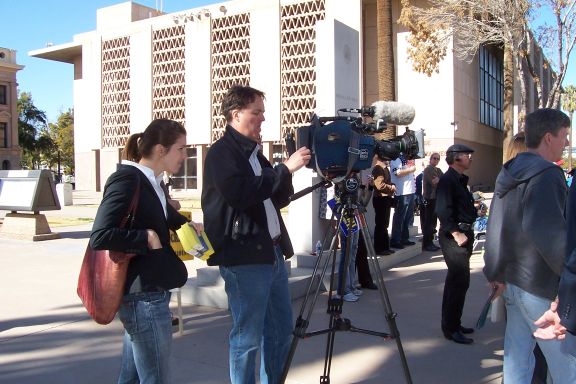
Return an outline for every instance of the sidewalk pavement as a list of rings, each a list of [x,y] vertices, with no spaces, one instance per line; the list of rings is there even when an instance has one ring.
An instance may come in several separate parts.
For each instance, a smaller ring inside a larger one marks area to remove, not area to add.
[[[61,233],[60,239],[37,242],[2,239],[0,291],[2,296],[0,314],[0,382],[6,384],[71,383],[96,384],[115,383],[120,366],[122,327],[118,319],[106,326],[97,325],[87,315],[75,293],[77,276],[91,226],[91,223],[68,227],[53,227],[52,231]],[[398,314],[396,320],[413,383],[501,383],[504,323],[489,323],[473,334],[475,342],[471,345],[460,345],[444,339],[440,327],[440,311],[446,267],[440,253],[425,252],[383,273],[393,312]],[[229,311],[199,306],[184,306],[184,334],[179,335],[175,326],[173,346],[173,384],[191,383],[220,384],[228,382],[228,356],[227,341],[231,320]],[[396,342],[361,333],[336,332],[330,376],[331,384],[366,383],[406,383]],[[318,383],[323,372],[326,344],[326,334],[299,341],[286,384]],[[343,317],[350,319],[354,327],[388,333],[384,310],[378,291],[366,290],[358,302],[343,304]],[[477,252],[471,257],[472,278],[463,317],[463,326],[473,326],[489,291],[481,270],[483,264],[481,254]],[[87,192],[74,191],[74,204],[59,211],[44,212],[50,221],[51,216],[74,217],[93,217],[101,195]],[[326,295],[322,294],[315,306],[308,332],[327,328],[329,318],[326,312]],[[293,301],[294,316],[300,313],[302,299]]]

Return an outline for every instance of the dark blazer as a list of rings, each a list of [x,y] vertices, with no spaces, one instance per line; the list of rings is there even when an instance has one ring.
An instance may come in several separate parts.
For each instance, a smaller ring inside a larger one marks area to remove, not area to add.
[[[474,201],[472,195],[467,188],[468,176],[459,173],[451,167],[442,175],[437,185],[435,210],[440,222],[440,233],[450,233],[458,230],[458,223],[462,223],[473,224],[477,216],[477,212],[474,206]]]
[[[572,183],[568,197],[567,212],[567,248],[565,264],[560,279],[558,296],[559,302],[558,313],[562,323],[571,333],[576,334],[576,188],[575,183]]]
[[[107,249],[138,254],[130,261],[125,292],[131,293],[173,289],[182,286],[187,280],[187,271],[184,264],[171,248],[169,229],[177,229],[188,220],[167,203],[167,210],[168,214],[166,218],[160,201],[151,183],[141,171],[134,166],[122,164],[118,166],[118,170],[109,177],[106,183],[102,201],[98,209],[90,237],[90,245],[95,249]],[[140,194],[138,206],[132,226],[128,228],[118,228],[129,207],[137,185],[136,177],[140,179]],[[163,248],[156,250],[148,250],[147,229],[153,229],[158,235]]]
[[[283,163],[273,168],[266,158],[259,152],[258,159],[262,168],[262,174],[256,177],[248,159],[256,146],[255,142],[247,138],[228,125],[223,137],[214,143],[208,151],[205,162],[202,196],[202,207],[204,215],[204,226],[215,252],[208,260],[209,265],[271,264],[275,261],[273,243],[268,230],[267,219],[263,202],[270,197],[279,219],[281,230],[280,245],[285,256],[289,257],[293,255],[293,249],[279,209],[288,205],[290,196],[294,191],[290,172]]]

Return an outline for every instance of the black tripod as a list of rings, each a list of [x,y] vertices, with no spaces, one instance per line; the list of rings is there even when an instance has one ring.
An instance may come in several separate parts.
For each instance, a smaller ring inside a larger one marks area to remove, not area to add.
[[[339,191],[341,204],[336,209],[338,220],[335,220],[335,213],[332,214],[331,223],[338,222],[326,232],[322,248],[324,250],[327,239],[331,238],[330,252],[328,256],[324,256],[324,252],[320,252],[317,258],[306,294],[297,319],[290,350],[284,368],[281,383],[285,383],[298,343],[299,339],[318,335],[327,334],[327,341],[323,374],[320,378],[320,384],[330,384],[330,372],[336,332],[341,331],[357,332],[381,337],[385,340],[395,339],[403,367],[406,383],[412,384],[411,377],[395,320],[397,315],[392,309],[373,245],[371,237],[362,208],[359,208],[357,200],[358,192],[358,180],[353,177],[336,184],[337,194]],[[358,223],[359,229],[364,240],[371,265],[376,277],[379,294],[384,310],[390,333],[374,331],[355,327],[349,319],[341,317],[343,302],[343,291],[347,278],[348,267],[344,268],[344,272],[340,275],[337,295],[332,294],[334,285],[337,247],[338,230],[343,225],[346,229],[346,247],[344,257],[344,265],[348,266],[350,261],[351,238],[354,222]],[[328,328],[307,333],[307,328],[322,285],[330,260],[332,261],[327,313],[329,314],[329,321]],[[326,186],[327,182],[321,182],[307,189],[307,193],[321,186]],[[296,198],[301,197],[303,193],[298,193]]]

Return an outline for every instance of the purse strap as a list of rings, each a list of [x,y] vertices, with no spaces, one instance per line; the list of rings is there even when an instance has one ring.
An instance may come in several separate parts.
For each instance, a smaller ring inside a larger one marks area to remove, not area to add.
[[[129,222],[129,227],[131,227],[135,218],[136,213],[139,200],[140,190],[140,178],[136,176],[137,180],[136,189],[125,217],[122,220],[120,224],[120,228],[125,228]]]

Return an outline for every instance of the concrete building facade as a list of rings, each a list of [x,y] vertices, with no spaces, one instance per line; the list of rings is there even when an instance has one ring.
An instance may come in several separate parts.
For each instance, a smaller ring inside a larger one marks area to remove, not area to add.
[[[18,139],[17,82],[17,72],[25,67],[16,63],[16,51],[6,48],[0,47],[0,166],[2,170],[20,169],[21,152]]]
[[[174,188],[192,195],[200,194],[203,160],[210,144],[221,136],[226,123],[219,111],[221,97],[232,84],[249,84],[266,92],[266,119],[262,133],[265,153],[272,162],[282,160],[285,134],[308,123],[311,115],[334,116],[336,108],[368,105],[378,99],[377,81],[376,0],[235,0],[169,14],[131,2],[122,3],[97,10],[97,30],[76,34],[71,43],[44,48],[30,53],[34,57],[71,63],[74,67],[75,142],[76,182],[77,189],[100,190],[118,162],[121,149],[130,133],[141,132],[153,118],[164,117],[183,122],[188,131],[189,157],[180,173],[174,176]],[[396,100],[412,105],[417,114],[410,128],[426,130],[425,152],[443,152],[452,143],[463,143],[475,148],[474,165],[469,173],[472,189],[491,190],[501,165],[502,142],[503,76],[502,52],[484,47],[470,63],[456,59],[450,46],[438,72],[430,77],[414,72],[407,56],[409,30],[395,22],[400,14],[400,0],[392,0],[396,90]],[[552,75],[544,73],[545,83]]]
[[[299,127],[308,125],[312,114],[325,117],[334,116],[339,108],[355,108],[378,101],[378,82],[376,0],[234,0],[168,14],[136,3],[126,2],[97,10],[95,30],[74,35],[73,42],[32,51],[30,56],[74,64],[75,160],[77,189],[100,191],[119,160],[122,147],[130,134],[143,131],[153,118],[169,118],[182,122],[187,130],[188,158],[179,173],[172,176],[172,188],[179,197],[196,197],[201,193],[203,163],[209,146],[223,134],[226,123],[220,112],[220,103],[225,92],[234,84],[247,84],[266,92],[266,119],[262,127],[263,152],[273,162],[282,161],[285,151],[285,137]],[[501,50],[482,46],[478,55],[468,62],[457,60],[450,45],[438,71],[430,77],[414,71],[407,55],[409,30],[395,22],[401,13],[400,0],[392,0],[392,27],[396,100],[413,106],[417,114],[409,128],[425,130],[426,159],[417,161],[417,167],[422,168],[433,151],[443,155],[450,144],[463,143],[475,149],[473,167],[468,171],[471,189],[492,190],[501,165],[503,132],[503,56]],[[295,251],[311,250],[326,228],[321,194],[317,191],[291,204],[288,224]],[[294,183],[296,192],[322,180],[309,168],[295,173]],[[542,66],[543,84],[550,84],[551,74]],[[404,127],[390,127],[389,136],[404,131]]]

